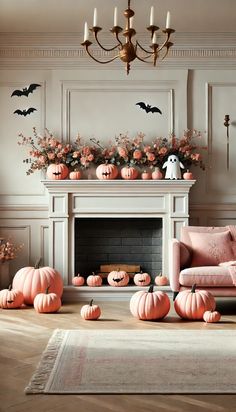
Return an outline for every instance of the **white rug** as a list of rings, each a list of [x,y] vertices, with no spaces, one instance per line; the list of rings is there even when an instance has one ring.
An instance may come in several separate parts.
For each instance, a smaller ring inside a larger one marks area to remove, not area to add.
[[[191,393],[236,393],[236,331],[228,330],[121,330],[56,330],[50,340],[38,367],[25,392],[30,393],[64,394],[95,393]]]

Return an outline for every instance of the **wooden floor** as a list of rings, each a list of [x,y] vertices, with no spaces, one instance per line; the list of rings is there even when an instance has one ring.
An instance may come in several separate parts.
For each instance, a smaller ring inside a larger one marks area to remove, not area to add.
[[[125,411],[138,412],[170,411],[174,412],[187,411],[212,411],[216,412],[227,411],[236,411],[236,395],[92,395],[24,395],[24,389],[33,373],[43,351],[53,330],[57,328],[68,329],[160,329],[236,329],[236,299],[228,300],[217,301],[218,308],[223,315],[221,323],[208,325],[203,322],[185,322],[180,320],[172,309],[168,317],[163,321],[159,323],[138,321],[131,317],[128,306],[128,302],[99,302],[102,309],[102,317],[98,322],[82,321],[79,315],[81,304],[71,304],[64,305],[58,314],[36,314],[33,308],[27,308],[19,310],[0,310],[0,412],[53,412],[106,412],[110,411],[119,412]]]

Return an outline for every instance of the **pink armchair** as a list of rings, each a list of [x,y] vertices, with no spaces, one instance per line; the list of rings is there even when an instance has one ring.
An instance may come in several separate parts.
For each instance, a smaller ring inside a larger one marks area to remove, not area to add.
[[[171,243],[170,268],[170,285],[173,292],[173,300],[181,290],[189,289],[195,283],[198,289],[202,289],[209,290],[214,296],[236,296],[236,226],[216,227],[209,227],[187,226],[181,229],[180,240],[172,239]]]

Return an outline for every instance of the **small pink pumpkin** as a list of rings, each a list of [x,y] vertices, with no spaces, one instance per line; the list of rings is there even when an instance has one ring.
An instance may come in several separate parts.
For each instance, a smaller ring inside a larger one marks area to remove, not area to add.
[[[134,284],[138,286],[146,286],[150,284],[151,280],[151,278],[149,274],[147,273],[140,272],[140,273],[135,274],[134,278],[133,281],[134,279]]]
[[[72,170],[69,174],[69,178],[72,180],[77,180],[81,179],[82,174],[81,173],[79,170],[74,170],[73,172]]]
[[[191,173],[188,169],[183,175],[184,180],[193,180],[194,178],[192,172]]]
[[[85,281],[84,277],[79,274],[75,276],[72,279],[72,284],[75,286],[83,286],[85,282]]]
[[[205,313],[204,311],[203,320],[207,323],[215,323],[219,322],[221,318],[221,314],[217,311],[206,311]]]
[[[152,173],[152,179],[155,180],[159,180],[163,179],[163,174],[160,170],[159,167],[156,167]]]
[[[81,311],[80,313],[82,318],[86,320],[97,320],[101,315],[101,310],[99,306],[93,304],[93,299],[92,299],[89,304],[90,305],[86,305],[82,306]]]
[[[48,179],[55,180],[59,180],[66,179],[69,173],[69,171],[68,167],[64,164],[60,163],[61,164],[52,164],[48,166],[46,174]]]
[[[0,291],[0,308],[5,309],[13,309],[18,308],[22,305],[24,301],[24,297],[22,292],[16,289],[12,289],[12,284],[11,286],[10,284],[8,289],[4,289]]]
[[[138,173],[137,169],[131,166],[126,166],[121,169],[121,177],[126,180],[133,180],[137,178],[138,177]]]
[[[141,175],[141,179],[144,180],[150,180],[152,177],[151,173],[145,170]]]
[[[108,282],[110,286],[120,287],[125,286],[127,286],[129,282],[129,275],[124,271],[116,270],[118,271],[113,271],[108,274],[107,279]]]
[[[97,167],[96,171],[96,175],[99,180],[111,180],[116,179],[116,178],[118,175],[118,170],[116,166],[116,165],[107,162],[104,164],[102,164]]]
[[[52,313],[56,312],[60,309],[61,305],[61,300],[59,296],[57,294],[53,293],[49,293],[49,290],[50,286],[48,286],[45,293],[41,293],[37,294],[34,300],[34,306],[35,310],[39,313]]]
[[[87,285],[91,287],[98,287],[102,285],[102,278],[101,276],[96,274],[93,272],[92,271],[92,275],[88,276],[87,279]]]
[[[165,286],[169,284],[168,278],[161,273],[159,273],[155,278],[155,284],[158,286]]]
[[[141,320],[155,320],[164,318],[168,313],[170,309],[170,302],[169,298],[165,292],[159,291],[154,291],[152,284],[147,291],[139,291],[135,293],[132,297],[130,301],[130,310],[133,316]]]

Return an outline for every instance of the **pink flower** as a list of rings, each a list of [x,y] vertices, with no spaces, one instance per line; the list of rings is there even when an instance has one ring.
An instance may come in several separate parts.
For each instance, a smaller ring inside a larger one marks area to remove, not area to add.
[[[82,156],[80,160],[81,163],[84,167],[87,163],[87,161],[86,157]]]
[[[147,152],[146,155],[148,160],[150,161],[154,161],[156,157],[155,156],[153,153],[149,152]]]
[[[145,154],[146,153],[150,151],[151,150],[151,146],[145,146],[144,149]]]
[[[39,160],[38,158],[39,163],[44,164],[45,163],[45,159],[43,155],[39,156]]]
[[[73,151],[72,157],[74,158],[78,158],[80,155],[81,154],[77,151],[75,151],[74,153]]]
[[[87,160],[91,162],[92,161],[94,160],[94,156],[95,155],[91,154],[87,157]]]
[[[63,146],[61,145],[63,144],[59,143],[58,146],[57,146],[59,150],[61,150]]]
[[[199,161],[201,157],[199,153],[194,153],[196,154],[191,154],[191,159],[197,161]]]
[[[166,153],[168,152],[168,149],[165,147],[163,147],[159,149],[158,153],[163,156],[167,154]]]
[[[48,153],[47,155],[49,160],[54,160],[55,158],[55,153]]]
[[[55,148],[56,147],[58,142],[57,143],[56,139],[53,139],[53,138],[49,140],[49,145],[53,148]]]
[[[140,160],[142,157],[142,151],[137,149],[133,152],[133,158],[137,160]]]
[[[120,156],[124,158],[127,157],[128,154],[127,149],[120,147],[118,147],[118,152]]]
[[[64,155],[60,152],[58,153],[57,154],[57,158],[61,159],[63,156]]]
[[[91,152],[90,147],[89,146],[85,146],[82,150],[83,155],[88,156]]]

